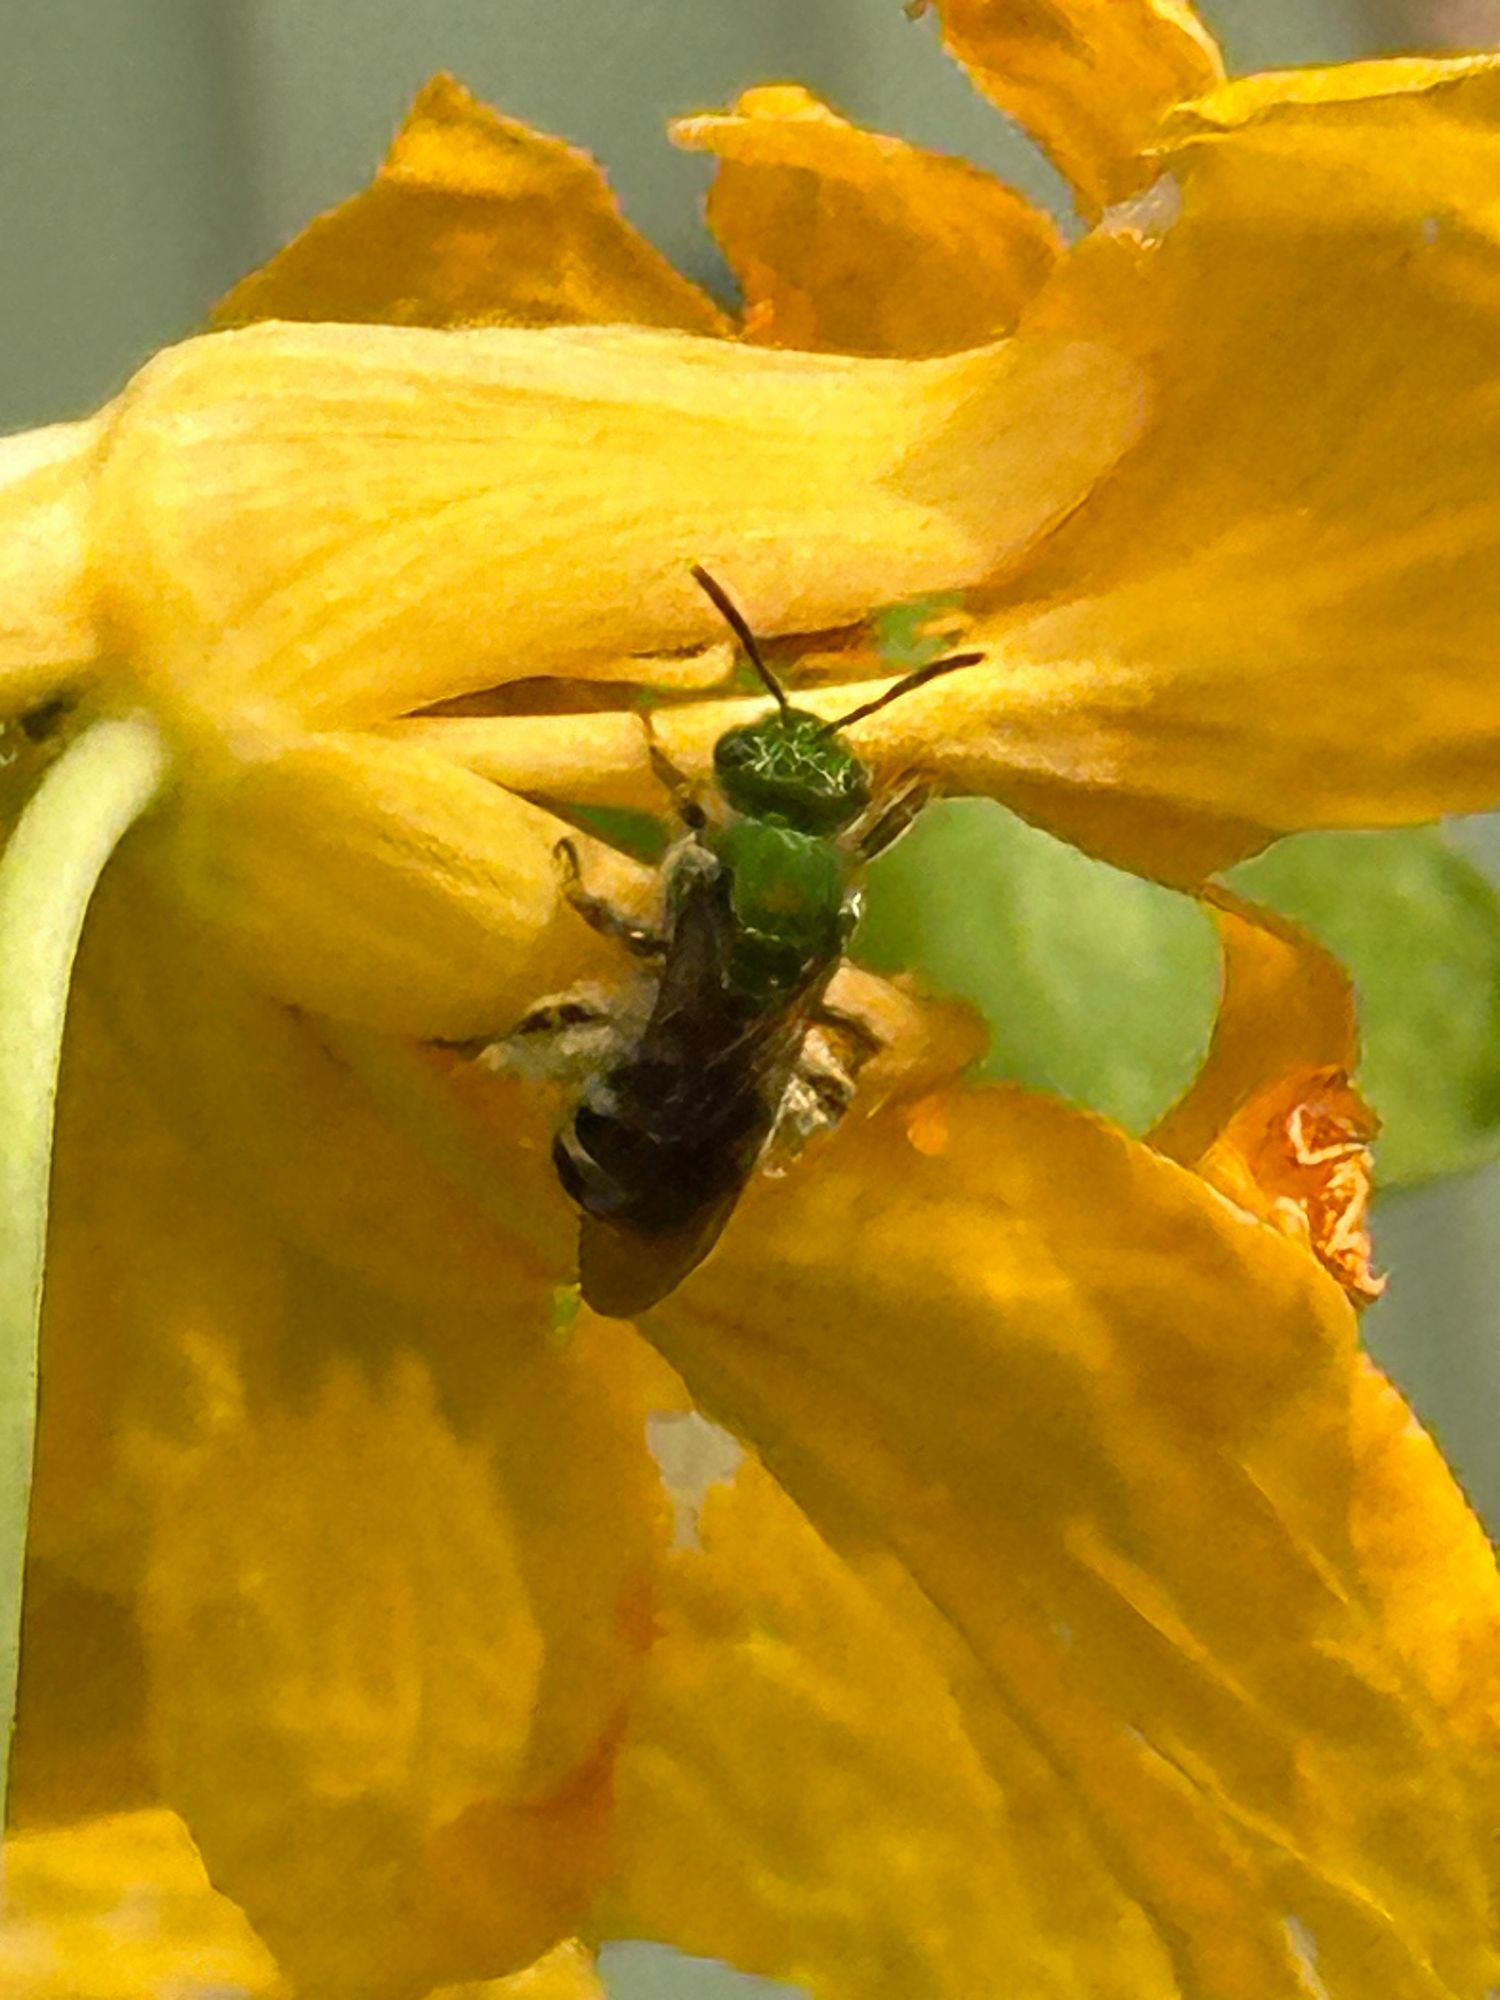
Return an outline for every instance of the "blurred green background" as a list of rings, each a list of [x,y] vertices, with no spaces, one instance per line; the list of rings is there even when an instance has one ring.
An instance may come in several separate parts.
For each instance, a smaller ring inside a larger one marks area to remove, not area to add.
[[[365,179],[417,86],[436,68],[449,68],[500,107],[589,147],[607,166],[629,215],[685,269],[715,285],[724,275],[698,217],[708,163],[673,151],[661,136],[668,115],[723,104],[749,83],[787,77],[807,82],[856,119],[980,161],[1057,206],[1061,192],[1046,168],[937,51],[930,23],[909,23],[898,0],[321,0],[0,0],[0,353],[0,430],[80,414],[113,393],[151,350],[194,330],[217,294],[321,209]],[[1476,1501],[1500,1522],[1500,1229],[1500,1166],[1386,1202],[1379,1217],[1378,1261],[1394,1274],[1391,1293],[1366,1320],[1372,1342],[1436,1431]],[[1498,0],[1202,0],[1236,70],[1332,61],[1375,51],[1500,43]],[[640,1945],[610,1952],[611,1992],[637,2000],[699,2000],[766,1990],[761,1983]],[[1493,877],[1500,877],[1500,839],[1489,822],[1467,822],[1453,836]]]

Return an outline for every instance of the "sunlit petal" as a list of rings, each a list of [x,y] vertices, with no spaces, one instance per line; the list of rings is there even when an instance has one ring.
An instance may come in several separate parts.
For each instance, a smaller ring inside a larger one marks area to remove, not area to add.
[[[602,1935],[649,1938],[790,1982],[821,2000],[951,2000],[1011,1981],[1037,2000],[1066,2000],[1083,1989],[1106,2000],[1147,1991],[1164,1966],[1150,1927],[1093,1860],[1066,1810],[1056,1777],[1018,1731],[1002,1789],[970,1741],[949,1679],[960,1650],[911,1592],[898,1614],[827,1547],[758,1465],[747,1462],[727,1488],[710,1488],[689,1545],[671,1557],[646,1689],[622,1758],[616,1874],[593,1923]]]
[[[878,1543],[898,1557],[969,1649],[973,1677],[959,1682],[970,1732],[1003,1782],[1017,1723],[1058,1772],[1094,1859],[1149,1920],[1171,1973],[1139,1991],[1253,2000],[1302,1994],[1309,1951],[1333,2000],[1465,1996],[1496,1980],[1494,1845],[1500,1750],[1494,1655],[1467,1645],[1459,1701],[1449,1660],[1456,1633],[1479,1634],[1500,1610],[1500,1577],[1468,1556],[1462,1578],[1478,1600],[1422,1618],[1408,1568],[1382,1581],[1379,1538],[1349,1531],[1370,1505],[1354,1315],[1311,1256],[1154,1152],[1056,1104],[999,1089],[938,1098],[915,1124],[895,1114],[840,1132],[792,1187],[758,1187],[718,1252],[648,1324],[704,1406],[774,1450],[777,1473],[824,1530],[847,1547]],[[1461,1504],[1437,1458],[1413,1455],[1402,1484],[1408,1535],[1448,1539]]]
[[[85,422],[61,425],[0,440],[0,715],[16,715],[69,687],[96,662],[101,649],[88,562],[87,526],[90,486],[108,419],[105,415]]]
[[[1425,65],[1418,88],[1380,64],[1364,80],[1377,94],[1263,104],[1231,130],[1202,120],[1164,156],[1164,181],[1074,252],[1039,298],[1031,324],[1088,338],[1107,326],[1155,369],[1163,389],[1149,439],[1061,532],[974,634],[995,647],[992,666],[955,678],[925,717],[909,712],[939,692],[892,711],[891,730],[941,721],[953,740],[943,759],[959,787],[989,789],[1093,850],[1186,882],[1278,832],[1317,826],[1398,824],[1491,805],[1500,795],[1500,721],[1492,642],[1500,610],[1500,502],[1493,474],[1500,438],[1493,356],[1500,331],[1500,232],[1493,192],[1500,166],[1500,65]]]
[[[0,1985],[27,2000],[144,2000],[144,1996],[246,1995],[246,2000],[290,2000],[269,1955],[235,1906],[212,1887],[184,1825],[169,1811],[143,1811],[94,1819],[73,1827],[10,1834],[5,1843],[5,1905],[0,1920]]]
[[[1013,559],[1082,498],[1137,434],[1144,415],[1137,372],[1107,348],[1017,343],[918,364],[779,353],[686,336],[614,329],[456,331],[271,325],[190,342],[156,359],[124,397],[99,485],[96,546],[116,646],[151,706],[219,728],[238,709],[333,727],[383,719],[507,679],[722,638],[722,626],[688,572],[699,561],[731,587],[766,632],[846,623],[891,597],[976,580]]]
[[[678,145],[715,154],[721,163],[708,200],[708,218],[742,287],[748,337],[765,344],[873,355],[927,356],[984,344],[1011,330],[1023,304],[1051,269],[1061,245],[1054,223],[1018,193],[966,161],[856,128],[798,85],[751,89],[728,112],[677,120],[670,130]]]

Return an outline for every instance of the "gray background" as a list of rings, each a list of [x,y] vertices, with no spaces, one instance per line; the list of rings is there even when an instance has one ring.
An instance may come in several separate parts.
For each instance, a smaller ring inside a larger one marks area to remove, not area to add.
[[[713,283],[720,270],[697,217],[708,163],[673,151],[660,136],[667,115],[722,104],[753,81],[803,80],[857,119],[979,160],[1056,204],[1057,184],[892,0],[0,0],[0,431],[81,413],[109,396],[152,349],[193,330],[217,294],[316,213],[365,179],[417,86],[436,68],[450,68],[500,107],[585,145],[606,163],[628,212],[681,266]],[[1491,1521],[1500,1520],[1500,1453],[1493,1434],[1500,1389],[1500,1167],[1387,1205],[1380,1216],[1380,1260],[1395,1273],[1390,1295],[1367,1318],[1371,1341],[1407,1387]],[[1236,70],[1325,61],[1400,47],[1500,43],[1500,2],[1486,0],[1204,0]],[[765,1991],[762,1983],[637,1945],[609,1952],[610,1989],[624,2000],[674,2000]],[[1456,835],[1494,873],[1500,872],[1500,840],[1489,823],[1469,822]]]

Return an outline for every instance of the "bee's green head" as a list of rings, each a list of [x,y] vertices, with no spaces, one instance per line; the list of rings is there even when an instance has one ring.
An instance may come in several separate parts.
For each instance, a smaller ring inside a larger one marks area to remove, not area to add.
[[[878,695],[832,721],[792,706],[782,685],[766,663],[754,634],[727,592],[700,564],[690,572],[733,631],[753,669],[778,705],[774,713],[725,733],[714,746],[714,772],[727,803],[742,815],[774,819],[801,832],[826,837],[848,828],[871,799],[871,773],[842,737],[842,729],[875,713],[939,675],[979,662],[978,652],[956,655],[918,668]]]
[[[865,765],[822,717],[786,706],[755,722],[734,729],[721,736],[714,749],[715,776],[726,801],[736,811],[757,817],[772,817],[803,832],[831,836],[850,825],[870,800],[870,775]]]

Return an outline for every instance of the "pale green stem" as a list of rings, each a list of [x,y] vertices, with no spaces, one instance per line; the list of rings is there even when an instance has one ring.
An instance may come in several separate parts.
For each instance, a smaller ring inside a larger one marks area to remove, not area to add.
[[[4,1825],[4,1785],[18,1678],[22,1587],[35,1428],[38,1356],[55,1097],[70,975],[86,911],[100,874],[123,834],[159,794],[168,760],[155,728],[140,719],[98,720],[79,735],[44,776],[0,855],[0,1716],[5,1754],[0,1760],[0,1826]]]

